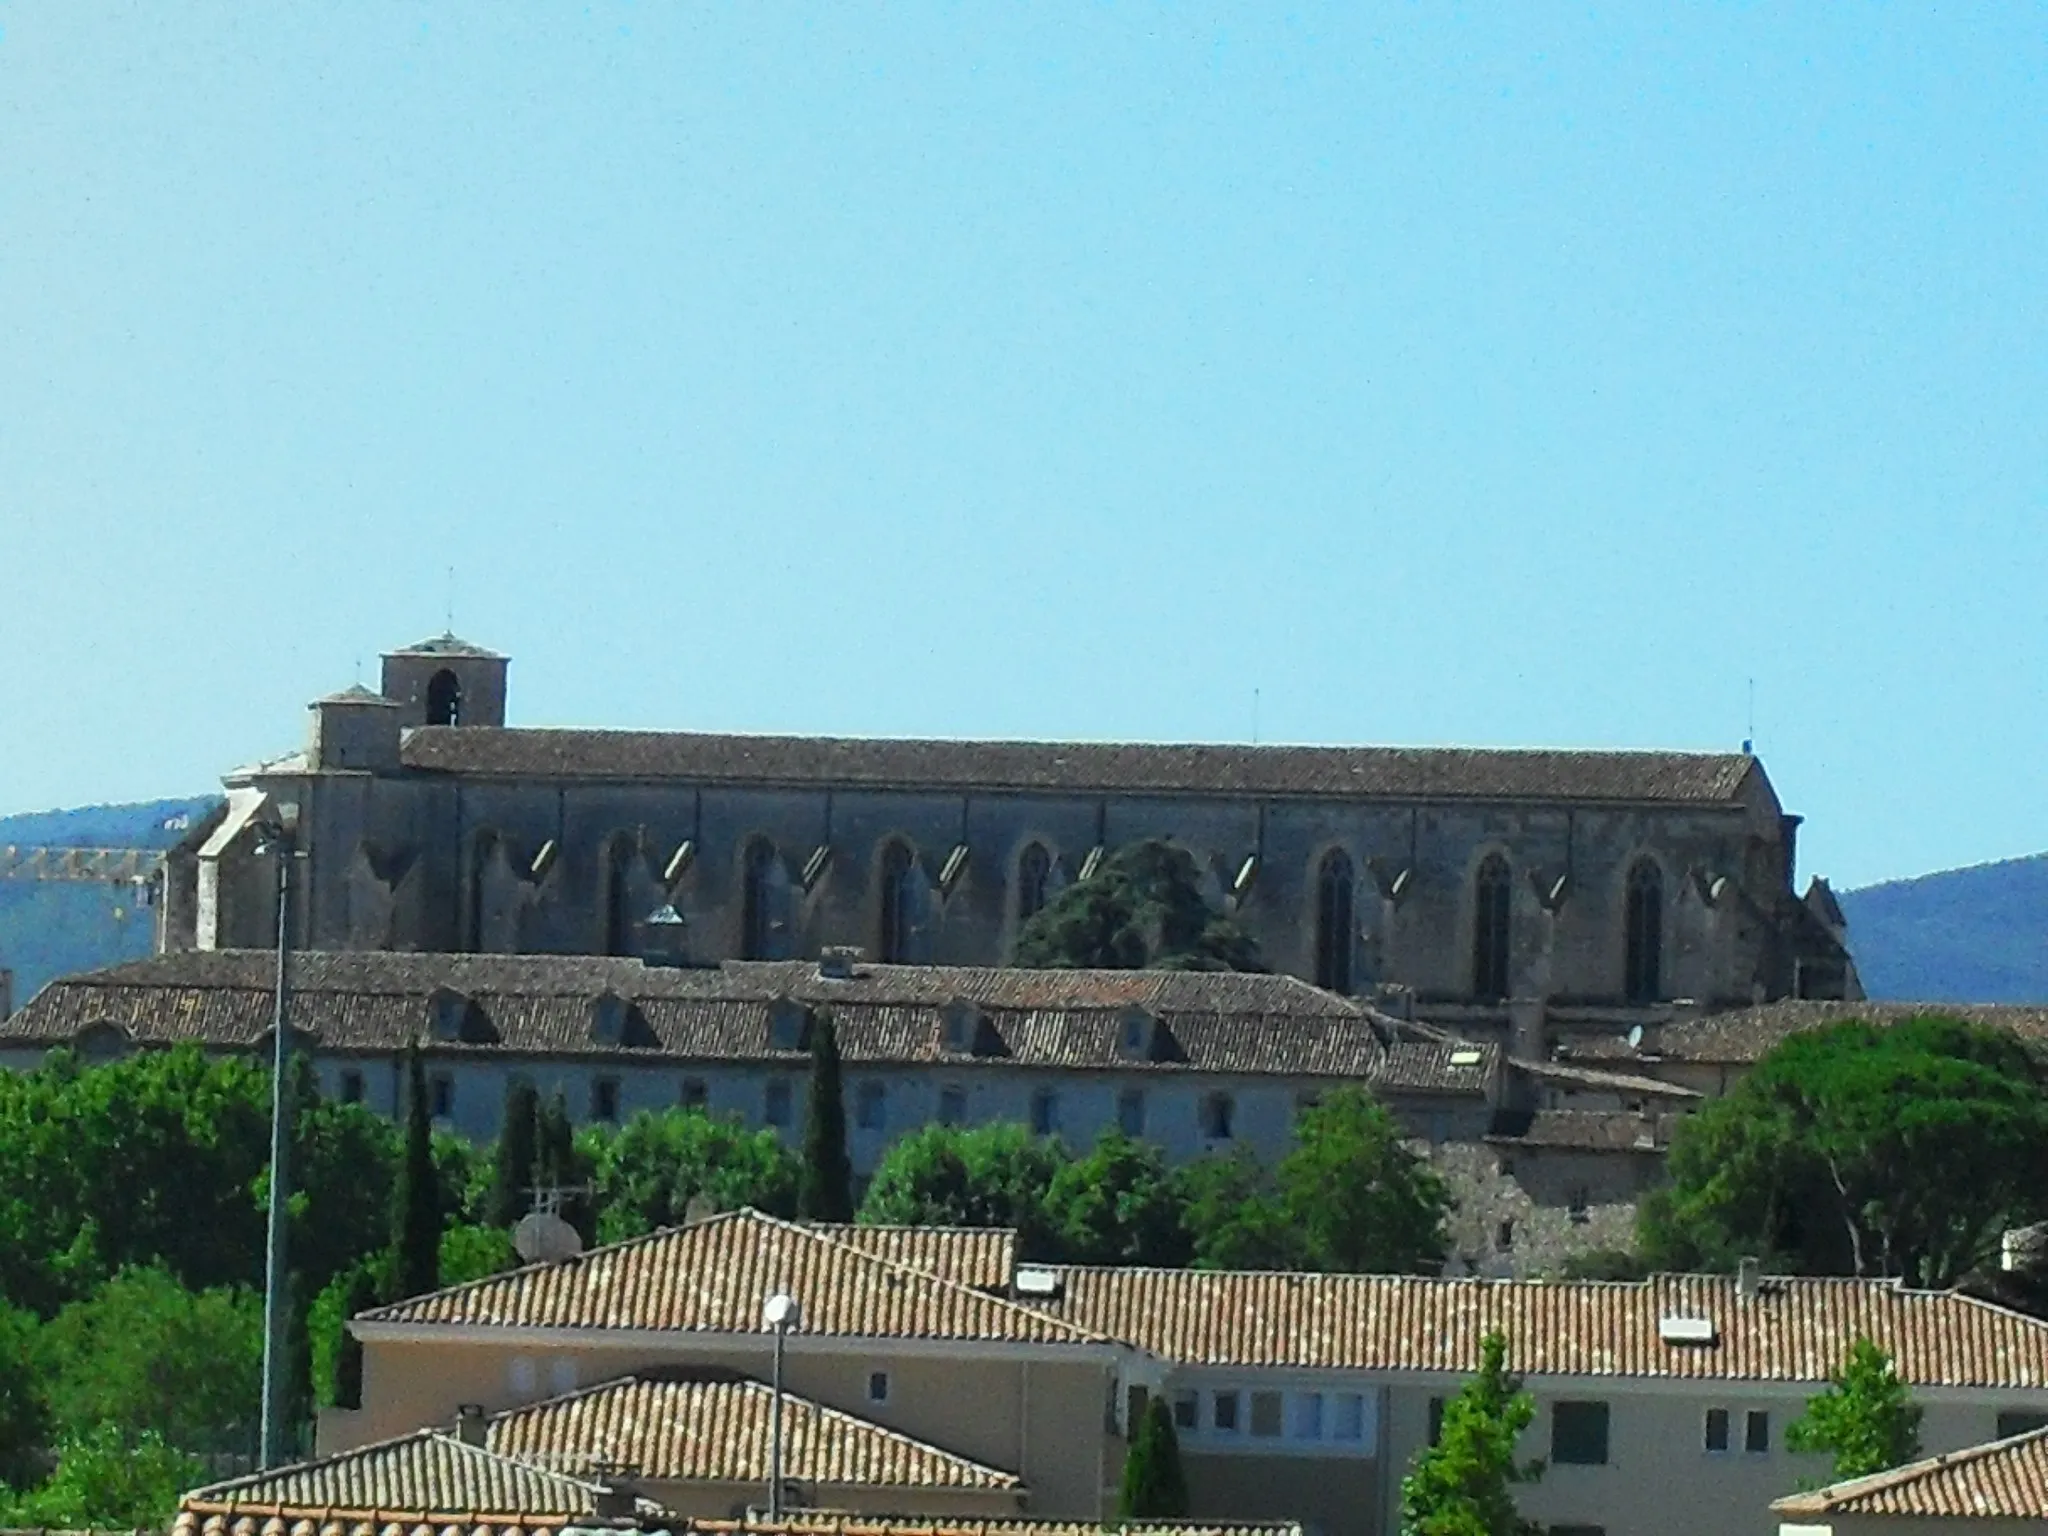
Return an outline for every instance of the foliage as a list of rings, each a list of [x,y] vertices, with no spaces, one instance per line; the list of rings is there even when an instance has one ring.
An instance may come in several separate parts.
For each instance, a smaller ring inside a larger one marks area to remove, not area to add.
[[[1652,1273],[1651,1266],[1639,1255],[1626,1249],[1597,1249],[1568,1256],[1561,1267],[1561,1279],[1577,1281],[1641,1281]]]
[[[495,1226],[511,1228],[532,1208],[530,1191],[535,1187],[539,1124],[541,1107],[537,1089],[523,1078],[514,1080],[506,1092],[501,1134],[494,1150],[493,1174],[485,1220]]]
[[[1858,1336],[1844,1365],[1831,1378],[1831,1388],[1809,1400],[1805,1414],[1788,1428],[1787,1445],[1793,1451],[1832,1453],[1834,1480],[1841,1481],[1885,1471],[1918,1459],[1921,1453],[1919,1431],[1923,1410],[1912,1403],[1887,1354],[1868,1338]]]
[[[2048,1215],[2048,1074],[2030,1046],[2010,1033],[1941,1017],[1918,1017],[1884,1028],[1856,1020],[1795,1035],[1779,1045],[1730,1093],[1691,1116],[1674,1137],[1667,1184],[1645,1203],[1639,1222],[1644,1255],[1659,1268],[1728,1268],[1744,1252],[1770,1256],[1797,1272],[1903,1278],[1937,1289],[1996,1257],[2002,1232]]]
[[[1253,938],[1234,921],[1212,910],[1204,898],[1195,858],[1185,848],[1157,839],[1126,846],[1103,860],[1093,875],[1064,889],[1021,927],[1012,963],[1025,967],[1266,971]]]
[[[444,1287],[462,1284],[517,1267],[520,1261],[509,1233],[504,1228],[478,1224],[458,1224],[442,1231],[438,1253],[439,1284]]]
[[[169,1444],[192,1451],[243,1449],[250,1445],[261,1380],[263,1317],[261,1296],[243,1287],[189,1292],[163,1267],[124,1269],[89,1299],[69,1305],[42,1329],[37,1348],[53,1426],[61,1435],[85,1436],[104,1423],[156,1434]]]
[[[1046,1193],[1067,1154],[1057,1141],[1035,1137],[1015,1123],[994,1123],[968,1128],[929,1124],[893,1143],[874,1172],[857,1217],[861,1223],[1016,1228],[1022,1255],[1036,1259],[1057,1257],[1045,1207]]]
[[[836,1030],[830,1011],[820,1011],[813,1025],[810,1042],[811,1068],[803,1157],[798,1197],[798,1213],[807,1220],[844,1223],[853,1219],[852,1172],[847,1150],[842,1072]]]
[[[311,1371],[315,1402],[322,1407],[361,1407],[362,1346],[345,1328],[349,1318],[376,1305],[389,1290],[389,1251],[361,1262],[333,1278],[310,1305],[307,1325],[311,1354]]]
[[[1124,1463],[1116,1517],[1122,1521],[1167,1520],[1183,1519],[1190,1513],[1188,1492],[1171,1414],[1163,1397],[1152,1396],[1134,1432]]]
[[[1308,1267],[1299,1235],[1289,1224],[1270,1186],[1269,1177],[1249,1152],[1239,1150],[1228,1154],[1212,1153],[1183,1166],[1173,1175],[1173,1189],[1182,1210],[1182,1222],[1189,1236],[1192,1266],[1199,1269],[1291,1270]]]
[[[1278,1163],[1274,1181],[1282,1215],[1298,1237],[1309,1269],[1353,1273],[1404,1273],[1432,1271],[1441,1265],[1447,1242],[1444,1223],[1454,1204],[1446,1188],[1426,1162],[1403,1144],[1401,1129],[1390,1114],[1363,1088],[1346,1086],[1301,1112],[1296,1123],[1294,1148]]]
[[[1193,1251],[1172,1180],[1159,1150],[1112,1129],[1104,1132],[1087,1155],[1057,1166],[1042,1201],[1049,1236],[1062,1261],[1081,1264],[1181,1267],[1189,1261]]]
[[[1419,1451],[1402,1483],[1401,1536],[1540,1536],[1541,1525],[1521,1518],[1514,1505],[1514,1486],[1540,1478],[1541,1462],[1518,1463],[1515,1458],[1516,1440],[1534,1417],[1534,1402],[1505,1368],[1506,1339],[1497,1332],[1483,1338],[1481,1370],[1446,1402],[1437,1443]]]
[[[38,1353],[38,1321],[32,1313],[0,1303],[0,1483],[17,1486],[28,1480],[37,1452],[45,1442],[48,1422],[35,1360]]]
[[[781,1217],[795,1214],[799,1161],[772,1130],[749,1131],[736,1120],[678,1108],[636,1114],[621,1127],[590,1127],[579,1139],[579,1150],[587,1158],[601,1213],[597,1235],[604,1242],[619,1241],[683,1221],[689,1201],[702,1194],[721,1211],[751,1206]]]
[[[435,1162],[427,1084],[421,1052],[415,1044],[406,1053],[406,1120],[397,1194],[392,1208],[393,1300],[431,1292],[438,1287],[438,1259],[442,1225],[442,1190]]]
[[[597,1232],[599,1214],[588,1198],[576,1191],[589,1183],[592,1170],[591,1159],[577,1137],[561,1091],[553,1094],[541,1112],[536,1127],[536,1186],[563,1192],[558,1214],[576,1229],[587,1245]]]
[[[148,1430],[132,1436],[110,1422],[60,1442],[56,1469],[42,1486],[9,1499],[0,1488],[0,1524],[12,1528],[109,1529],[166,1529],[182,1493],[204,1482],[203,1465]]]

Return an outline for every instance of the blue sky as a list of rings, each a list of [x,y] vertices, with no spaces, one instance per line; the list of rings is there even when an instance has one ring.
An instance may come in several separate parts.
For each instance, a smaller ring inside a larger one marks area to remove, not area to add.
[[[842,733],[1242,740],[1275,741],[1736,748],[1754,678],[1757,744],[1804,832],[1804,867],[1850,885],[2048,846],[2048,455],[2047,13],[2041,7],[1444,7],[228,5],[0,1],[0,810],[187,792],[302,735],[305,700],[374,671],[377,651],[442,629],[452,579],[455,628],[511,655],[518,722]]]

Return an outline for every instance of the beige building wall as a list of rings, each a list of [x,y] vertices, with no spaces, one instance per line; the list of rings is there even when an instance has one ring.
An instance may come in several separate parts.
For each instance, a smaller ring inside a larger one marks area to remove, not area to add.
[[[869,1515],[896,1515],[945,1519],[1012,1519],[1029,1507],[1023,1492],[1015,1491],[872,1486],[823,1485],[803,1485],[796,1492],[805,1508]],[[731,1519],[767,1503],[766,1483],[639,1481],[634,1486],[665,1509],[688,1519]]]
[[[1182,1457],[1193,1512],[1200,1519],[1239,1521],[1298,1520],[1307,1536],[1377,1536],[1394,1527],[1383,1525],[1379,1463],[1374,1459],[1190,1452]]]

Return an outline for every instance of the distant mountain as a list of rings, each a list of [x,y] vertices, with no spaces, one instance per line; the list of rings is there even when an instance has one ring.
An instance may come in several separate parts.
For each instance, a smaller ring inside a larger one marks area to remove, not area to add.
[[[2048,852],[1836,893],[1849,923],[1848,940],[1866,991],[1875,999],[1909,1001],[2048,1003]]]
[[[132,878],[44,878],[46,861],[27,861],[20,850],[36,848],[168,849],[219,802],[217,795],[127,804],[0,816],[0,967],[13,971],[13,1002],[18,1007],[53,977],[149,954],[154,947],[155,911]]]

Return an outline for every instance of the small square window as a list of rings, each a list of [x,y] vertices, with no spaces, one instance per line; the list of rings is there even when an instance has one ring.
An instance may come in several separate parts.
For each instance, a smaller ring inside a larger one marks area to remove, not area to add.
[[[1500,1220],[1497,1226],[1496,1241],[1496,1249],[1505,1252],[1511,1250],[1514,1242],[1514,1223],[1512,1218]]]
[[[1208,1096],[1202,1103],[1201,1126],[1204,1137],[1213,1141],[1227,1140],[1233,1137],[1235,1105],[1229,1094],[1217,1093]]]
[[[1440,1397],[1432,1397],[1428,1404],[1427,1443],[1432,1446],[1438,1444],[1441,1439],[1447,1399]]]
[[[1583,1186],[1572,1188],[1568,1197],[1568,1219],[1575,1224],[1584,1224],[1590,1220],[1590,1190]]]
[[[888,1402],[890,1394],[890,1377],[886,1371],[874,1371],[869,1374],[867,1386],[868,1401],[879,1404]]]
[[[679,1094],[679,1106],[686,1110],[705,1110],[708,1106],[708,1083],[700,1077],[686,1077],[681,1084]]]
[[[1143,1092],[1139,1090],[1127,1090],[1119,1094],[1117,1112],[1119,1130],[1126,1136],[1134,1139],[1143,1136],[1145,1127],[1145,1101]]]
[[[1306,1441],[1320,1441],[1324,1436],[1324,1402],[1322,1394],[1313,1392],[1293,1393],[1290,1398],[1289,1432],[1290,1438]]]
[[[1730,1411],[1724,1408],[1709,1408],[1705,1415],[1703,1440],[1704,1448],[1708,1453],[1718,1454],[1725,1453],[1730,1449]]]
[[[1032,1132],[1039,1136],[1050,1136],[1058,1131],[1060,1123],[1060,1109],[1058,1095],[1050,1090],[1038,1090],[1032,1096],[1030,1110],[1030,1121]]]
[[[1214,1392],[1212,1402],[1212,1426],[1219,1434],[1234,1434],[1238,1432],[1240,1425],[1240,1394],[1233,1390]]]
[[[879,1081],[869,1080],[860,1084],[856,1100],[856,1121],[858,1128],[871,1131],[879,1131],[886,1126],[886,1085]]]
[[[1282,1394],[1276,1391],[1255,1391],[1250,1394],[1250,1434],[1260,1438],[1278,1438],[1282,1432]]]
[[[1332,1396],[1331,1403],[1332,1411],[1331,1438],[1336,1441],[1357,1443],[1364,1439],[1364,1396],[1360,1393],[1339,1393]]]
[[[615,1122],[619,1116],[619,1084],[617,1079],[608,1077],[594,1080],[591,1086],[591,1114],[593,1119],[602,1122]]]
[[[962,1088],[950,1086],[940,1089],[938,1101],[938,1120],[942,1125],[955,1126],[964,1124],[967,1117],[967,1096]]]
[[[1182,1391],[1175,1394],[1173,1410],[1176,1429],[1184,1431],[1193,1431],[1198,1428],[1199,1416],[1199,1395],[1192,1391]]]
[[[1745,1452],[1751,1454],[1768,1454],[1771,1447],[1770,1418],[1768,1411],[1760,1410],[1749,1410],[1745,1419]]]
[[[1603,1465],[1608,1462],[1609,1408],[1605,1402],[1581,1401],[1557,1401],[1552,1406],[1552,1463],[1564,1465]]]
[[[364,1076],[360,1070],[346,1070],[341,1073],[339,1083],[339,1095],[341,1103],[358,1104],[364,1101]]]
[[[455,1087],[452,1075],[448,1073],[436,1073],[430,1081],[430,1107],[432,1118],[447,1119],[453,1116],[455,1101]]]
[[[780,1128],[786,1128],[792,1121],[793,1094],[790,1082],[785,1079],[772,1079],[767,1083],[764,1093],[764,1119],[768,1125]]]

